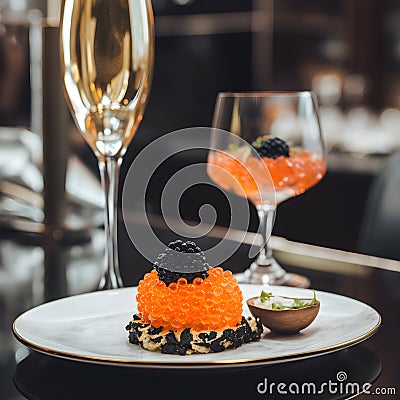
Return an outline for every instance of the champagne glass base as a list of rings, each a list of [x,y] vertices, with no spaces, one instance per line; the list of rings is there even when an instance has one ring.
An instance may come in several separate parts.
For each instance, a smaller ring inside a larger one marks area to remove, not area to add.
[[[283,285],[287,286],[307,288],[310,286],[310,280],[304,276],[292,273],[287,273],[273,257],[271,260],[271,264],[266,266],[259,265],[255,262],[246,270],[242,273],[235,274],[234,276],[238,281],[240,283],[257,284]]]
[[[98,288],[98,290],[104,290],[122,288],[124,287],[122,279],[119,275],[120,274],[111,276],[108,273],[101,278]]]

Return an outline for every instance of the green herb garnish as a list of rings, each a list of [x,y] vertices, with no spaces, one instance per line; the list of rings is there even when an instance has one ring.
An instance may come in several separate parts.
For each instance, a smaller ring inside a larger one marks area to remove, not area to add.
[[[233,151],[237,151],[239,148],[239,146],[235,144],[231,143],[228,146],[228,150]]]
[[[293,304],[291,305],[284,305],[278,302],[274,302],[271,307],[273,311],[274,310],[295,309],[299,309],[315,305],[317,302],[315,290],[313,290],[314,296],[313,294],[313,299],[310,301],[306,300],[302,300],[298,298],[293,299]],[[266,295],[269,295],[268,300],[271,298],[272,293]],[[263,301],[260,296],[261,301],[265,303],[265,300]]]
[[[262,145],[263,140],[263,136],[259,136],[256,140],[252,142],[252,146],[255,148],[260,148]]]
[[[302,153],[302,149],[298,147],[291,147],[290,152],[291,154],[295,156],[296,155],[300,155],[298,154]]]
[[[263,289],[260,296],[260,300],[262,303],[266,303],[264,302],[271,299],[270,298],[272,297],[272,292],[265,292]]]
[[[317,304],[318,300],[317,302],[315,290],[313,288],[313,298],[310,304],[308,305],[313,305]]]
[[[295,300],[294,298],[294,300],[292,308],[297,309],[305,307],[305,306],[309,304],[307,302],[296,298]]]
[[[289,308],[290,308],[292,307],[288,307],[283,305],[279,303],[272,303],[272,310],[281,310]]]
[[[273,138],[273,135],[269,134],[264,134],[266,135],[258,136],[256,140],[252,142],[252,146],[256,149],[262,147],[263,142],[269,139]]]

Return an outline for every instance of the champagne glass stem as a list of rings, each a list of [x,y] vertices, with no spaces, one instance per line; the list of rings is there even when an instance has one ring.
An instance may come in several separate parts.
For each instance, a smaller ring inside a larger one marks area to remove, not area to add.
[[[106,237],[105,258],[104,270],[103,275],[99,284],[99,289],[111,289],[123,287],[123,283],[119,271],[117,243],[117,200],[119,171],[122,159],[108,156],[99,159],[99,165],[101,181],[105,196],[105,233]]]
[[[286,274],[286,272],[275,259],[272,254],[272,250],[268,244],[275,220],[276,206],[265,205],[256,206],[259,218],[259,232],[263,237],[263,245],[261,248],[257,258],[252,264],[248,270],[244,272],[244,278],[246,282],[261,284],[281,284]]]
[[[263,241],[264,245],[262,246],[258,255],[257,262],[258,265],[267,267],[271,265],[272,254],[272,250],[268,244],[269,238],[272,232],[273,227],[275,218],[276,208],[275,206],[270,206],[266,207],[261,205],[257,207],[257,209],[259,220],[259,231],[263,237]]]

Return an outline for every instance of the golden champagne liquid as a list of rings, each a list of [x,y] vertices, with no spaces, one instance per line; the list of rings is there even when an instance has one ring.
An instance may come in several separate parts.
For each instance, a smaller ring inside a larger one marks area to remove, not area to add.
[[[122,156],[133,137],[142,118],[149,91],[153,61],[153,18],[150,0],[65,0],[61,25],[61,62],[64,85],[71,110],[77,124],[86,140],[97,156]]]

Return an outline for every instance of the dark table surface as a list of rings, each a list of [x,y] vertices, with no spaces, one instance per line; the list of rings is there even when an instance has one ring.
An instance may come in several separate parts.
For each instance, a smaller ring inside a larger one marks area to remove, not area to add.
[[[374,307],[382,316],[382,326],[376,334],[361,344],[329,354],[304,360],[255,368],[195,370],[182,371],[113,367],[87,364],[76,361],[68,361],[28,351],[14,339],[11,330],[11,323],[17,315],[33,306],[52,299],[94,290],[101,272],[102,258],[102,232],[96,232],[90,242],[73,246],[61,246],[56,243],[47,243],[43,246],[27,245],[26,238],[18,241],[15,235],[7,237],[3,235],[0,249],[0,399],[60,399],[123,398],[141,393],[157,398],[250,398],[280,398],[285,396],[275,392],[273,396],[263,393],[265,378],[269,382],[297,383],[312,382],[319,384],[335,379],[338,372],[343,371],[347,374],[347,381],[357,383],[372,383],[371,395],[362,394],[358,398],[378,398],[377,391],[398,393],[384,396],[389,399],[399,398],[398,370],[399,348],[398,340],[400,293],[400,274],[381,268],[378,261],[375,267],[355,266],[349,265],[346,270],[340,264],[335,270],[335,263],[324,264],[323,260],[311,269],[305,268],[303,259],[302,266],[286,265],[287,270],[300,273],[309,277],[313,288],[345,295],[362,301]],[[152,267],[134,249],[123,227],[120,227],[120,257],[122,274],[126,285],[135,285],[143,274]],[[245,245],[226,264],[236,273],[248,266],[251,260],[247,259]],[[327,393],[298,396],[289,393],[286,398],[349,398],[351,393]],[[163,232],[163,240],[170,241],[170,232]]]

